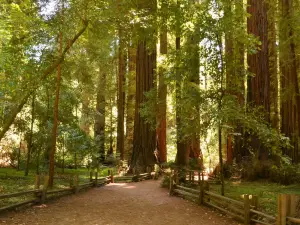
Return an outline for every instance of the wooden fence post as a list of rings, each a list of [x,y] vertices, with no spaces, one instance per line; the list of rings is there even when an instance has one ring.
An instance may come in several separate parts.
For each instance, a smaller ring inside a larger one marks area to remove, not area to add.
[[[198,184],[201,185],[201,175],[199,170],[198,173]]]
[[[258,208],[258,196],[252,195],[251,201],[251,205],[255,207],[253,208],[256,209]]]
[[[98,184],[98,172],[95,172],[95,185],[97,188]]]
[[[288,196],[285,194],[279,194],[278,199],[278,206],[277,204],[278,208],[277,225],[286,225],[287,210],[288,206],[287,201],[288,203]]]
[[[203,179],[203,200],[204,202],[205,191],[209,191],[209,185],[208,181],[204,181]],[[209,197],[207,201],[210,202],[210,198]]]
[[[204,202],[204,193],[205,195],[204,190],[204,180],[202,180],[199,185],[200,189],[199,198],[199,204],[201,204],[201,206]],[[199,174],[199,179],[200,177],[200,172]]]
[[[249,225],[251,220],[250,215],[250,202],[249,195],[245,194],[244,197],[244,225]]]
[[[174,173],[175,177],[175,181],[176,185],[179,185],[179,176],[178,172],[179,174],[178,170],[175,170]]]
[[[170,179],[169,191],[169,195],[173,195],[173,183],[174,177],[171,171],[170,177],[169,181]]]
[[[74,185],[73,189],[74,187],[74,192],[77,193],[78,193],[79,189],[78,187],[79,183],[79,177],[77,173],[74,177]]]
[[[41,198],[41,203],[44,203],[46,201],[46,197],[49,181],[49,176],[44,176],[44,181],[42,193]]]
[[[40,175],[36,175],[35,178],[35,187],[34,187],[37,191],[40,187]]]
[[[90,171],[90,182],[94,181],[93,180],[93,171]]]
[[[74,175],[70,175],[69,180],[69,187],[72,188],[74,187]]]
[[[111,171],[110,180],[111,178],[111,183],[114,183],[114,178],[113,171]]]

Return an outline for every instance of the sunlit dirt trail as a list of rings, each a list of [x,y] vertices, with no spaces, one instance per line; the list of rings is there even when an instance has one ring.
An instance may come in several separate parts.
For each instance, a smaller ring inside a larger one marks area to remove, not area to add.
[[[12,212],[0,216],[0,224],[37,225],[51,224],[49,225],[113,225],[117,224],[140,225],[150,224],[155,225],[235,225],[239,224],[231,219],[222,215],[218,212],[205,207],[198,206],[196,204],[177,197],[169,197],[167,190],[159,187],[160,182],[151,180],[137,183],[120,184],[110,184],[104,187],[91,189],[75,195],[66,196],[48,203],[45,207],[34,207],[18,212]]]

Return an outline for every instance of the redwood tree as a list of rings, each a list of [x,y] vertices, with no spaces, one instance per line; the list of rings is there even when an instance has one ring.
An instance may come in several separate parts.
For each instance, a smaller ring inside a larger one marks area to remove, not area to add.
[[[161,163],[166,162],[167,160],[166,137],[166,120],[167,98],[167,86],[165,82],[164,75],[164,71],[162,67],[159,72],[159,76],[158,97],[158,110],[157,121],[158,125],[157,130],[157,145],[159,153],[159,159]],[[161,11],[161,20],[160,43],[160,54],[164,56],[168,53],[168,45],[167,22],[167,17],[166,13],[168,8],[168,2],[167,0],[163,0],[162,2]]]
[[[248,18],[247,25],[248,29],[248,33],[252,34],[258,38],[262,45],[259,45],[255,54],[248,54],[247,60],[249,69],[247,70],[254,75],[248,77],[248,102],[254,106],[261,107],[263,108],[264,117],[267,122],[270,122],[270,79],[269,64],[268,29],[267,6],[265,0],[248,0],[248,12],[251,16]],[[251,144],[253,148],[258,150],[259,157],[262,159],[266,159],[268,154],[267,150],[258,139],[259,138],[253,136],[252,139]]]
[[[117,151],[120,155],[120,159],[124,161],[124,122],[125,102],[125,93],[124,88],[125,82],[126,64],[125,66],[126,58],[126,54],[123,36],[123,32],[121,26],[119,29],[119,58],[118,79],[118,111],[117,132]]]
[[[291,157],[294,162],[298,162],[299,154],[299,143],[300,111],[300,102],[299,83],[297,72],[299,64],[297,64],[296,49],[295,35],[293,18],[294,14],[293,6],[294,2],[293,0],[280,0],[281,19],[280,20],[280,67],[282,76],[281,77],[281,87],[282,91],[281,96],[281,115],[282,121],[281,126],[281,130],[286,136],[290,138],[292,147],[294,148],[289,149],[284,149],[283,153]]]
[[[155,162],[154,154],[156,133],[149,123],[141,116],[140,109],[143,103],[147,101],[145,94],[154,88],[154,82],[156,66],[156,48],[155,41],[150,39],[149,36],[155,36],[155,29],[154,24],[149,24],[147,28],[140,26],[138,30],[139,34],[140,34],[137,47],[136,64],[136,94],[135,113],[134,128],[133,151],[131,163],[131,168],[137,171],[145,171],[147,166],[153,166]],[[150,15],[154,15],[156,8],[156,0],[138,0],[138,11],[144,11],[145,18],[149,18]]]

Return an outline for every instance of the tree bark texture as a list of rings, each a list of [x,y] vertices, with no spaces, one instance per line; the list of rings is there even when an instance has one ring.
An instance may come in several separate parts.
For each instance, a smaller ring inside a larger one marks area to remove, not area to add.
[[[281,15],[280,24],[280,67],[282,76],[281,77],[281,87],[282,91],[281,96],[281,117],[282,119],[281,130],[286,136],[290,138],[291,142],[292,148],[288,149],[283,149],[283,154],[285,154],[292,158],[294,162],[299,162],[299,143],[300,111],[300,103],[299,82],[297,74],[298,67],[296,55],[296,45],[294,33],[293,22],[293,0],[280,0]]]
[[[266,4],[264,0],[248,0],[248,12],[251,16],[248,18],[247,25],[248,29],[248,33],[252,34],[258,38],[261,44],[257,50],[257,54],[249,54],[247,62],[248,62],[249,72],[255,75],[248,78],[248,102],[253,104],[255,106],[262,106],[265,111],[265,117],[268,122],[270,121],[270,77],[269,66],[268,29],[267,8]]]
[[[127,86],[128,88],[126,106],[126,128],[125,149],[124,148],[125,155],[125,160],[128,160],[128,164],[130,165],[131,155],[132,157],[133,145],[134,121],[135,111],[135,95],[136,89],[135,85],[136,81],[136,48],[133,47],[133,44],[130,45],[132,46],[128,46],[129,69]]]
[[[269,23],[268,29],[269,57],[269,64],[270,70],[269,68],[270,76],[270,110],[271,112],[270,117],[271,123],[273,128],[277,129],[279,131],[280,127],[279,108],[279,89],[278,76],[279,78],[278,69],[278,50],[276,44],[277,39],[276,28],[276,26],[277,4],[271,3],[273,2],[268,2],[267,6],[268,8],[268,25]]]
[[[138,172],[139,171],[145,171],[146,167],[154,165],[155,161],[154,155],[155,145],[155,138],[156,140],[155,130],[151,129],[151,127],[141,116],[140,112],[140,108],[146,100],[144,93],[150,91],[154,86],[154,80],[156,65],[156,51],[154,48],[150,53],[147,48],[146,41],[139,41],[137,49],[137,53],[136,78],[136,96],[135,115],[134,130],[133,151],[131,163],[132,168],[136,168]]]
[[[139,31],[143,34],[148,33],[148,36],[139,37],[137,46],[136,63],[136,96],[135,111],[134,128],[133,151],[131,163],[131,168],[138,172],[145,172],[147,167],[155,165],[155,158],[154,153],[155,147],[156,133],[140,114],[140,108],[147,100],[144,94],[155,88],[154,84],[156,67],[156,42],[153,37],[149,38],[149,32],[154,36],[156,32],[153,24],[146,28],[142,27],[144,26],[139,27]],[[145,18],[149,18],[150,15],[154,15],[157,5],[156,0],[138,0],[138,10],[146,10]]]
[[[185,142],[184,141],[182,137],[182,112],[181,108],[182,94],[182,81],[180,69],[181,63],[180,64],[181,44],[181,40],[180,33],[181,35],[180,23],[181,25],[180,18],[180,0],[177,0],[176,23],[176,41],[175,39],[176,47],[176,66],[175,64],[176,70],[176,121],[176,125],[177,141],[176,139],[177,144],[176,165],[180,167],[184,167],[188,164],[189,156],[189,152]]]
[[[158,125],[157,130],[157,145],[159,153],[159,157],[160,163],[162,163],[167,162],[166,129],[167,125],[166,121],[167,99],[167,86],[165,82],[164,74],[164,70],[162,67],[159,72],[158,98],[158,108],[157,121]],[[162,25],[160,33],[160,54],[165,56],[168,52],[168,44],[167,23],[167,18],[164,13],[167,10],[168,6],[168,2],[167,0],[163,0],[162,3]]]
[[[252,34],[258,38],[261,43],[255,54],[248,54],[247,63],[248,61],[249,72],[253,74],[253,76],[248,77],[248,102],[254,106],[263,108],[264,117],[267,122],[270,122],[270,83],[269,60],[268,31],[267,6],[265,0],[248,0],[248,12],[251,16],[248,18],[247,25],[248,29],[248,33]],[[268,151],[262,144],[257,137],[253,136],[251,138],[251,145],[253,149],[258,151],[259,158],[263,160],[267,159],[268,155]]]
[[[124,88],[125,82],[126,64],[125,66],[126,59],[125,44],[124,46],[123,33],[122,28],[119,28],[119,58],[118,79],[118,102],[117,106],[118,110],[117,127],[117,154],[119,154],[121,160],[124,160],[124,123],[125,103],[125,93]]]

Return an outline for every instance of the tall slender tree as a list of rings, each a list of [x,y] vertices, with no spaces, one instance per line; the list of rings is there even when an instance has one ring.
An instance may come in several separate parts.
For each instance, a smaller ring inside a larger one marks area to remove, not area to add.
[[[122,28],[120,26],[119,31],[119,57],[118,78],[118,112],[117,133],[117,153],[120,154],[120,160],[124,160],[124,127],[125,107],[125,92],[124,88],[125,84],[126,62],[127,61],[126,56],[126,46],[124,42],[124,37]]]
[[[158,125],[157,130],[157,145],[159,153],[159,159],[162,163],[167,161],[166,135],[166,120],[167,98],[167,86],[164,77],[164,70],[162,67],[159,72],[158,97],[158,110],[157,121]],[[169,0],[162,0],[161,3],[161,19],[160,42],[160,53],[164,58],[168,51],[168,42],[167,23],[168,1]]]

